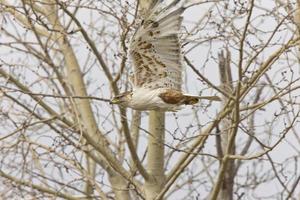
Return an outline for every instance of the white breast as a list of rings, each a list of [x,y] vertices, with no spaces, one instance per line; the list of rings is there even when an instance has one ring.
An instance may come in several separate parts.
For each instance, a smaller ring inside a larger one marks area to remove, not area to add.
[[[136,88],[133,92],[132,99],[129,104],[128,106],[134,109],[141,110],[177,110],[175,109],[179,107],[176,105],[168,104],[163,101],[162,100],[159,96],[163,91],[164,93],[166,89],[162,88],[155,89],[141,88]]]

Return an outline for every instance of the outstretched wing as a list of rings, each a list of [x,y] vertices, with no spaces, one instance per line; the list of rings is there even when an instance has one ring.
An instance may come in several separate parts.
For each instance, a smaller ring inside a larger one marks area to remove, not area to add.
[[[130,50],[131,57],[134,65],[133,81],[134,87],[155,88],[167,88],[179,90],[181,89],[182,77],[182,57],[181,46],[178,34],[180,30],[182,19],[181,15],[184,11],[184,7],[175,8],[175,5],[170,5],[164,8],[159,8],[159,6],[155,6],[151,12],[145,18],[137,29],[131,41]]]

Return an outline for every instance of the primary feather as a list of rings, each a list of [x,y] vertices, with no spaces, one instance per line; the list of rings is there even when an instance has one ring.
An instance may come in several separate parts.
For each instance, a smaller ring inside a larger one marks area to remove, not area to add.
[[[130,107],[137,110],[149,110],[172,111],[177,111],[183,105],[192,105],[197,103],[201,99],[214,100],[219,100],[219,97],[202,97],[186,94],[181,91],[183,66],[182,61],[183,59],[179,34],[182,22],[182,14],[186,7],[177,4],[184,2],[183,0],[173,0],[170,4],[165,6],[158,1],[151,8],[143,17],[143,21],[141,22],[131,40],[130,49],[131,58],[134,66],[133,75],[130,80],[133,85],[133,90],[129,92],[125,92],[115,97],[111,102],[120,104],[126,107]]]
[[[135,88],[139,88],[141,87],[150,89],[163,88],[181,90],[182,78],[182,56],[181,47],[178,34],[182,23],[182,19],[181,15],[185,9],[181,7],[179,8],[173,7],[180,1],[175,1],[165,8],[161,8],[160,4],[155,5],[150,13],[144,19],[137,29],[131,41],[130,48],[130,54],[134,65],[133,82]]]

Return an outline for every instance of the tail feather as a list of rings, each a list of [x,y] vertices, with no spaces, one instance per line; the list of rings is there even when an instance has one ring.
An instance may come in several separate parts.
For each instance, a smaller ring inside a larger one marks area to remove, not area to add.
[[[201,99],[203,99],[213,101],[221,101],[221,98],[217,96],[200,96],[196,98]]]
[[[184,104],[187,105],[192,105],[198,103],[200,99],[201,100],[202,99],[212,101],[221,101],[221,98],[217,96],[196,96],[188,95],[184,95],[185,99],[184,100]]]

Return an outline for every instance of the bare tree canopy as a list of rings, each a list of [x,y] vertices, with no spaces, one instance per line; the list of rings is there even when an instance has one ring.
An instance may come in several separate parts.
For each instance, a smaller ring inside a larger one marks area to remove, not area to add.
[[[299,199],[300,193],[300,116],[300,53],[300,3],[295,0],[244,0],[234,1],[212,0],[122,0],[118,1],[106,0],[99,1],[81,0],[0,0],[0,199],[43,199],[160,200],[183,200],[284,199]],[[131,89],[130,78],[133,71],[133,65],[129,53],[130,40],[151,9],[158,4],[163,8],[174,6],[187,8],[182,15],[183,21],[178,40],[183,50],[183,90],[197,96],[221,96],[222,102],[202,100],[177,112],[137,111],[117,105],[109,104],[111,98]]]

